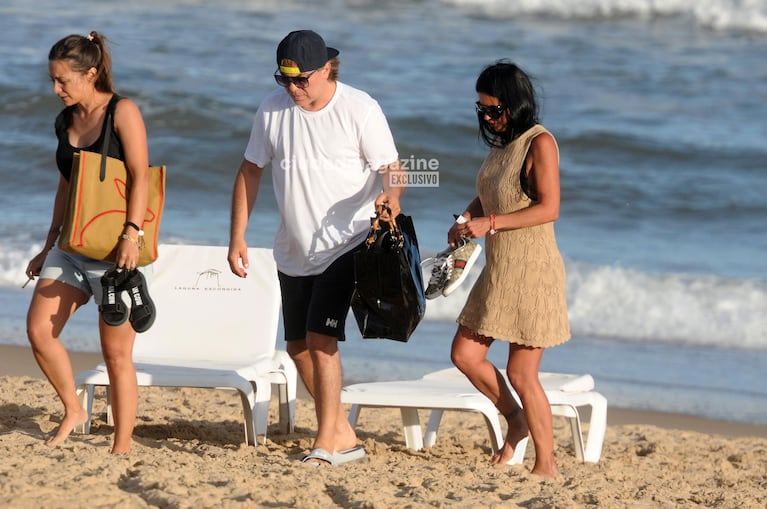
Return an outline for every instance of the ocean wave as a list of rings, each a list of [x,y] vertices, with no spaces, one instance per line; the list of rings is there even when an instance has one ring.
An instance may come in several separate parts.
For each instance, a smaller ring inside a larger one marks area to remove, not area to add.
[[[595,265],[569,259],[566,263],[568,308],[573,336],[601,338],[626,342],[645,342],[755,350],[767,350],[767,280],[752,278],[729,278],[707,275],[645,272],[613,265]],[[25,250],[0,244],[0,289],[17,289],[25,282],[24,267],[41,247],[30,242]],[[482,262],[478,262],[464,283],[448,298],[440,298],[428,301],[425,319],[435,321],[454,321],[460,312],[471,288],[480,272]],[[428,281],[429,273],[423,276]]]
[[[763,350],[767,349],[767,281],[753,278],[749,279],[724,278],[713,276],[678,274],[657,274],[614,266],[600,266],[582,262],[568,261],[567,266],[568,311],[573,336],[583,336],[633,342],[655,342],[684,345]],[[434,320],[454,320],[458,315],[479,272],[475,268],[468,280],[450,298],[430,300],[427,306],[427,318]]]
[[[609,19],[634,18],[645,20],[668,17],[687,17],[700,27],[723,31],[729,30],[762,33],[767,33],[767,2],[760,0],[677,0],[669,1],[647,0],[584,0],[577,2],[564,2],[557,0],[522,0],[514,2],[503,0],[442,0],[445,4],[474,9],[486,16],[496,18],[509,18],[522,15],[542,15],[567,19]]]

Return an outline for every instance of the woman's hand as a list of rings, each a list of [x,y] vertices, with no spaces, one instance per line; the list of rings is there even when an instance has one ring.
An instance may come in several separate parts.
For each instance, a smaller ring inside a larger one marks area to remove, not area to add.
[[[457,223],[453,223],[453,224],[449,230],[447,235],[448,239],[448,243],[451,248],[454,248],[461,244],[462,241],[461,228],[463,225]]]
[[[35,277],[39,276],[43,266],[48,250],[43,250],[33,258],[29,263],[26,269],[25,273],[29,280],[33,280]]]
[[[486,236],[491,230],[491,218],[483,216],[481,217],[474,218],[461,225],[457,225],[459,233],[464,237],[469,238],[478,238]]]
[[[491,222],[489,217],[482,216],[459,222],[461,215],[458,220],[452,225],[448,233],[448,242],[451,247],[455,248],[461,244],[463,238],[478,238],[483,237],[488,234],[491,228]]]
[[[140,239],[132,240],[132,235],[124,234],[120,238],[117,246],[116,257],[116,266],[119,268],[124,268],[130,270],[136,269],[138,265],[139,255],[139,247]]]

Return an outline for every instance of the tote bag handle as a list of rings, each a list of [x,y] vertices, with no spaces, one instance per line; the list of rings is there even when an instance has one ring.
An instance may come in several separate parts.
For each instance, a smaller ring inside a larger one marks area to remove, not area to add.
[[[102,143],[101,152],[101,160],[99,178],[100,182],[104,182],[106,178],[106,166],[110,142],[111,140],[111,133],[113,129],[113,111],[117,101],[114,99],[118,97],[115,94],[108,105],[105,117],[104,126],[105,131]]]
[[[385,210],[389,215],[390,219],[388,223],[389,229],[388,234],[395,240],[394,245],[401,248],[403,243],[403,238],[400,230],[396,223],[396,219],[391,216],[391,209],[385,205],[381,205],[376,208],[376,215],[372,222],[368,237],[366,241],[366,246],[369,250],[375,243],[380,248],[384,237],[387,232],[381,231],[380,222],[380,216]]]

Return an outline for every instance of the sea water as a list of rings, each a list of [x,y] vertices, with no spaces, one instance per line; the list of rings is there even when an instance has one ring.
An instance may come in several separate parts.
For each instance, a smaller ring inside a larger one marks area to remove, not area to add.
[[[453,213],[460,213],[474,196],[474,179],[486,150],[477,137],[474,82],[482,68],[500,58],[512,59],[533,75],[540,94],[542,123],[557,137],[561,154],[561,216],[555,227],[568,274],[568,302],[573,340],[545,353],[541,370],[592,374],[610,405],[670,411],[767,425],[767,238],[765,234],[767,161],[767,2],[729,0],[657,2],[647,0],[561,1],[424,0],[419,2],[358,0],[315,2],[161,0],[120,3],[85,1],[65,11],[54,1],[7,0],[0,7],[0,186],[0,344],[26,345],[24,318],[32,287],[21,290],[26,264],[41,248],[48,228],[57,180],[53,119],[62,106],[47,76],[47,52],[55,41],[68,34],[99,30],[111,39],[117,90],[138,102],[147,123],[152,164],[168,164],[167,198],[161,242],[227,244],[231,187],[259,101],[274,88],[275,44],[292,29],[313,28],[341,52],[341,80],[376,97],[388,117],[401,158],[414,166],[429,163],[438,174],[438,187],[410,187],[402,200],[404,212],[413,216],[424,258],[444,248]],[[408,343],[360,339],[352,319],[347,325],[348,342],[342,346],[346,379],[355,381],[413,377],[450,365],[449,352],[456,317],[481,266],[482,258],[461,288],[449,297],[428,301],[427,316]],[[268,176],[261,190],[246,236],[251,245],[270,247],[279,220]],[[99,351],[93,304],[74,317],[62,336],[72,350]],[[490,349],[493,361],[503,366],[507,348],[499,341]]]

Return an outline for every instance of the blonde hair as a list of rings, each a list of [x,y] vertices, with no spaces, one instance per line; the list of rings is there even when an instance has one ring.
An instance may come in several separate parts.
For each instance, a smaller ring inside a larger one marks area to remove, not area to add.
[[[339,76],[340,61],[338,57],[334,57],[329,61],[331,66],[328,78],[329,80],[334,82],[338,80]]]

